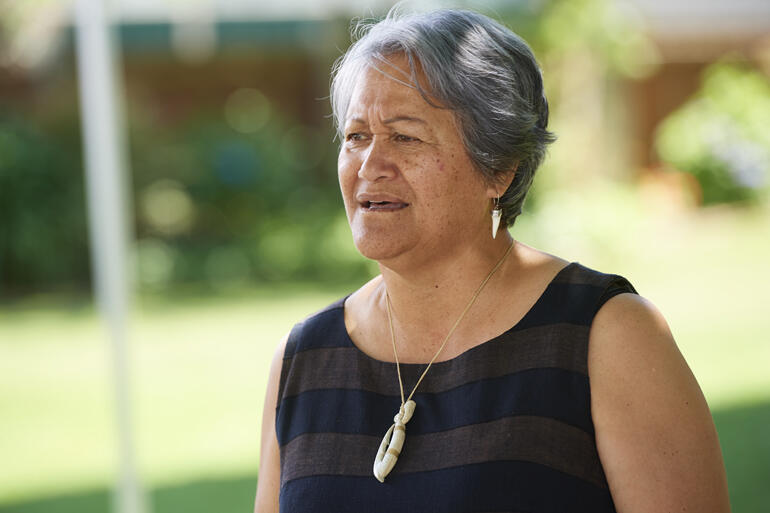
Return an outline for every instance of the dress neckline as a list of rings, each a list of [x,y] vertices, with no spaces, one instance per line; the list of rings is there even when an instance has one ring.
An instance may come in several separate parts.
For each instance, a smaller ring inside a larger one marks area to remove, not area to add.
[[[577,262],[570,262],[559,270],[548,283],[545,288],[532,305],[514,325],[494,337],[467,349],[461,353],[449,359],[434,362],[432,367],[437,368],[444,367],[471,356],[475,352],[507,336],[518,329],[527,318],[531,316],[542,302],[554,285],[567,270],[579,265]],[[344,312],[346,299],[353,294],[349,294],[340,301],[337,322],[341,323],[341,327],[344,334],[346,345],[351,347],[364,359],[380,365],[389,365],[396,366],[395,362],[380,360],[368,354],[359,348],[352,339],[345,324],[345,319]],[[424,367],[428,362],[408,363],[400,362],[401,369]]]

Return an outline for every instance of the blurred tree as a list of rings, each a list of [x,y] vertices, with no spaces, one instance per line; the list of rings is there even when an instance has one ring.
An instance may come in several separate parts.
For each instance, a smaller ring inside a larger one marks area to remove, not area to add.
[[[153,27],[154,40],[135,26],[130,41],[144,42],[131,53],[126,51],[125,65],[140,284],[154,289],[192,282],[215,288],[266,280],[360,281],[371,272],[371,265],[357,254],[350,239],[336,183],[336,146],[325,100],[330,64],[347,39],[347,23],[337,20],[300,26],[325,42],[325,50],[291,41],[269,46],[278,29],[267,23],[219,28],[224,42],[238,34],[257,34],[261,39],[222,44],[208,61],[194,65],[181,63],[164,44],[164,28]],[[552,0],[544,2],[514,2],[498,15],[532,44],[543,66],[552,115],[551,125],[560,137],[538,178],[528,209],[537,206],[538,189],[590,187],[591,179],[623,171],[621,131],[609,129],[616,80],[643,75],[655,67],[656,55],[634,10],[611,0]],[[64,56],[46,71],[59,79],[34,82],[23,102],[5,106],[10,114],[0,130],[0,207],[5,218],[0,245],[0,277],[7,290],[12,284],[43,288],[59,279],[86,285],[88,277],[80,145],[71,56],[65,44]],[[57,104],[55,120],[46,113],[49,104]]]
[[[131,109],[133,174],[137,197],[137,235],[139,239],[139,281],[154,288],[176,282],[203,283],[218,288],[246,284],[250,281],[325,280],[357,281],[368,275],[368,265],[354,250],[346,226],[343,238],[338,225],[344,218],[334,171],[336,156],[331,127],[306,126],[266,97],[271,106],[269,117],[255,129],[244,130],[241,122],[216,110],[198,112],[190,118],[177,120],[167,127],[160,127],[140,112],[147,107],[138,102]],[[244,95],[237,89],[230,97]]]
[[[0,294],[19,293],[35,288],[48,290],[63,286],[85,287],[89,279],[89,259],[86,224],[84,189],[79,150],[78,132],[75,117],[68,126],[48,126],[44,129],[14,115],[0,113],[0,285]]]
[[[661,125],[656,135],[655,148],[663,161],[682,171],[693,174],[700,186],[703,204],[749,201],[760,198],[770,185],[770,132],[767,127],[770,116],[770,82],[767,76],[741,63],[723,61],[711,65],[704,73],[701,87],[689,101],[669,116]]]
[[[537,11],[533,28],[520,32],[533,47],[543,69],[545,86],[550,108],[550,129],[556,132],[559,141],[551,147],[540,171],[528,203],[528,209],[538,208],[538,197],[550,190],[579,190],[585,187],[594,187],[596,181],[610,177],[629,178],[628,134],[617,126],[623,122],[617,115],[623,111],[621,91],[623,81],[642,77],[654,72],[660,60],[656,47],[646,34],[644,21],[637,11],[627,3],[608,0],[549,0]],[[509,15],[506,20],[514,30],[519,31],[517,18]]]

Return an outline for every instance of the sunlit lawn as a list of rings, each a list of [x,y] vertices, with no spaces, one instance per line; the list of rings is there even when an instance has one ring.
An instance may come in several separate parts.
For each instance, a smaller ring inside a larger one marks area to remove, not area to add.
[[[252,493],[256,482],[259,428],[267,369],[273,350],[285,331],[302,316],[330,301],[335,293],[285,292],[272,294],[258,293],[238,299],[213,299],[149,302],[139,306],[131,333],[131,364],[136,415],[137,448],[144,478],[155,488],[197,479],[228,479],[249,474]],[[100,325],[89,308],[76,307],[70,312],[30,307],[5,311],[0,321],[0,409],[2,418],[0,442],[0,504],[29,497],[109,485],[115,465],[115,445],[109,348],[104,341]],[[233,504],[233,512],[244,506]]]
[[[770,218],[765,211],[712,211],[694,215],[638,217],[641,208],[619,206],[615,226],[586,208],[573,210],[575,224],[593,227],[577,232],[546,207],[537,219],[523,219],[517,230],[522,240],[604,270],[623,273],[664,312],[713,409],[725,453],[734,512],[761,512],[770,502],[770,326],[770,309],[766,294],[770,287]],[[250,510],[257,475],[259,426],[267,369],[275,345],[295,321],[344,294],[346,290],[286,287],[210,297],[146,298],[139,303],[131,324],[131,365],[135,403],[138,458],[156,512],[233,512]],[[87,303],[62,304],[60,299],[5,305],[0,311],[0,512],[96,512],[108,509],[108,492],[116,464],[110,362],[101,327]]]

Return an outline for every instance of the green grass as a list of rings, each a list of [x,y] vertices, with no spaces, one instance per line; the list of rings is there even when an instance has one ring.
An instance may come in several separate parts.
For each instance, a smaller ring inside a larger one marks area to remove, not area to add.
[[[645,214],[649,208],[621,201],[590,208],[592,197],[578,208],[560,201],[567,214],[553,214],[547,204],[537,218],[523,219],[515,230],[524,241],[600,269],[624,274],[663,311],[712,408],[724,451],[735,513],[762,513],[770,502],[770,437],[766,428],[770,423],[770,318],[765,295],[770,288],[770,216],[766,210],[708,211],[675,215]],[[256,480],[261,410],[269,362],[277,342],[293,323],[347,291],[286,287],[241,292],[234,296],[145,298],[137,307],[130,323],[130,360],[135,417],[137,457],[155,512],[250,511]],[[25,513],[62,512],[92,513],[108,510],[116,463],[109,349],[100,323],[87,303],[60,300],[28,301],[0,308],[0,511]],[[599,212],[614,212],[611,224]],[[590,226],[576,235],[574,225]],[[562,221],[566,215],[579,217],[569,222]]]
[[[277,343],[294,322],[339,296],[342,292],[307,292],[257,294],[235,300],[195,300],[172,303],[155,301],[138,309],[132,319],[130,361],[138,456],[144,479],[156,488],[202,479],[219,480],[256,472],[261,412],[269,362]],[[116,463],[109,348],[98,320],[88,310],[67,315],[54,308],[15,308],[0,315],[0,414],[3,418],[0,451],[4,464],[0,465],[0,512],[4,503],[25,501],[33,497],[82,489],[100,489],[111,483]]]
[[[150,491],[149,501],[154,511],[162,511],[192,513],[209,513],[216,511],[249,512],[252,508],[257,477],[256,473],[209,479],[196,479],[177,484],[157,485]],[[108,489],[102,487],[39,497],[13,504],[0,505],[0,511],[7,513],[41,513],[45,512],[68,513],[105,512],[109,510],[113,497]]]

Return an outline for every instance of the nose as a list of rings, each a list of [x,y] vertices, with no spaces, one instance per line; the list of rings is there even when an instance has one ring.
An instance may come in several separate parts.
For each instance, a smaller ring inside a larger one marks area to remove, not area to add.
[[[394,177],[397,173],[397,167],[388,148],[387,140],[379,136],[374,136],[366,151],[358,171],[358,176],[363,179],[373,182]]]

